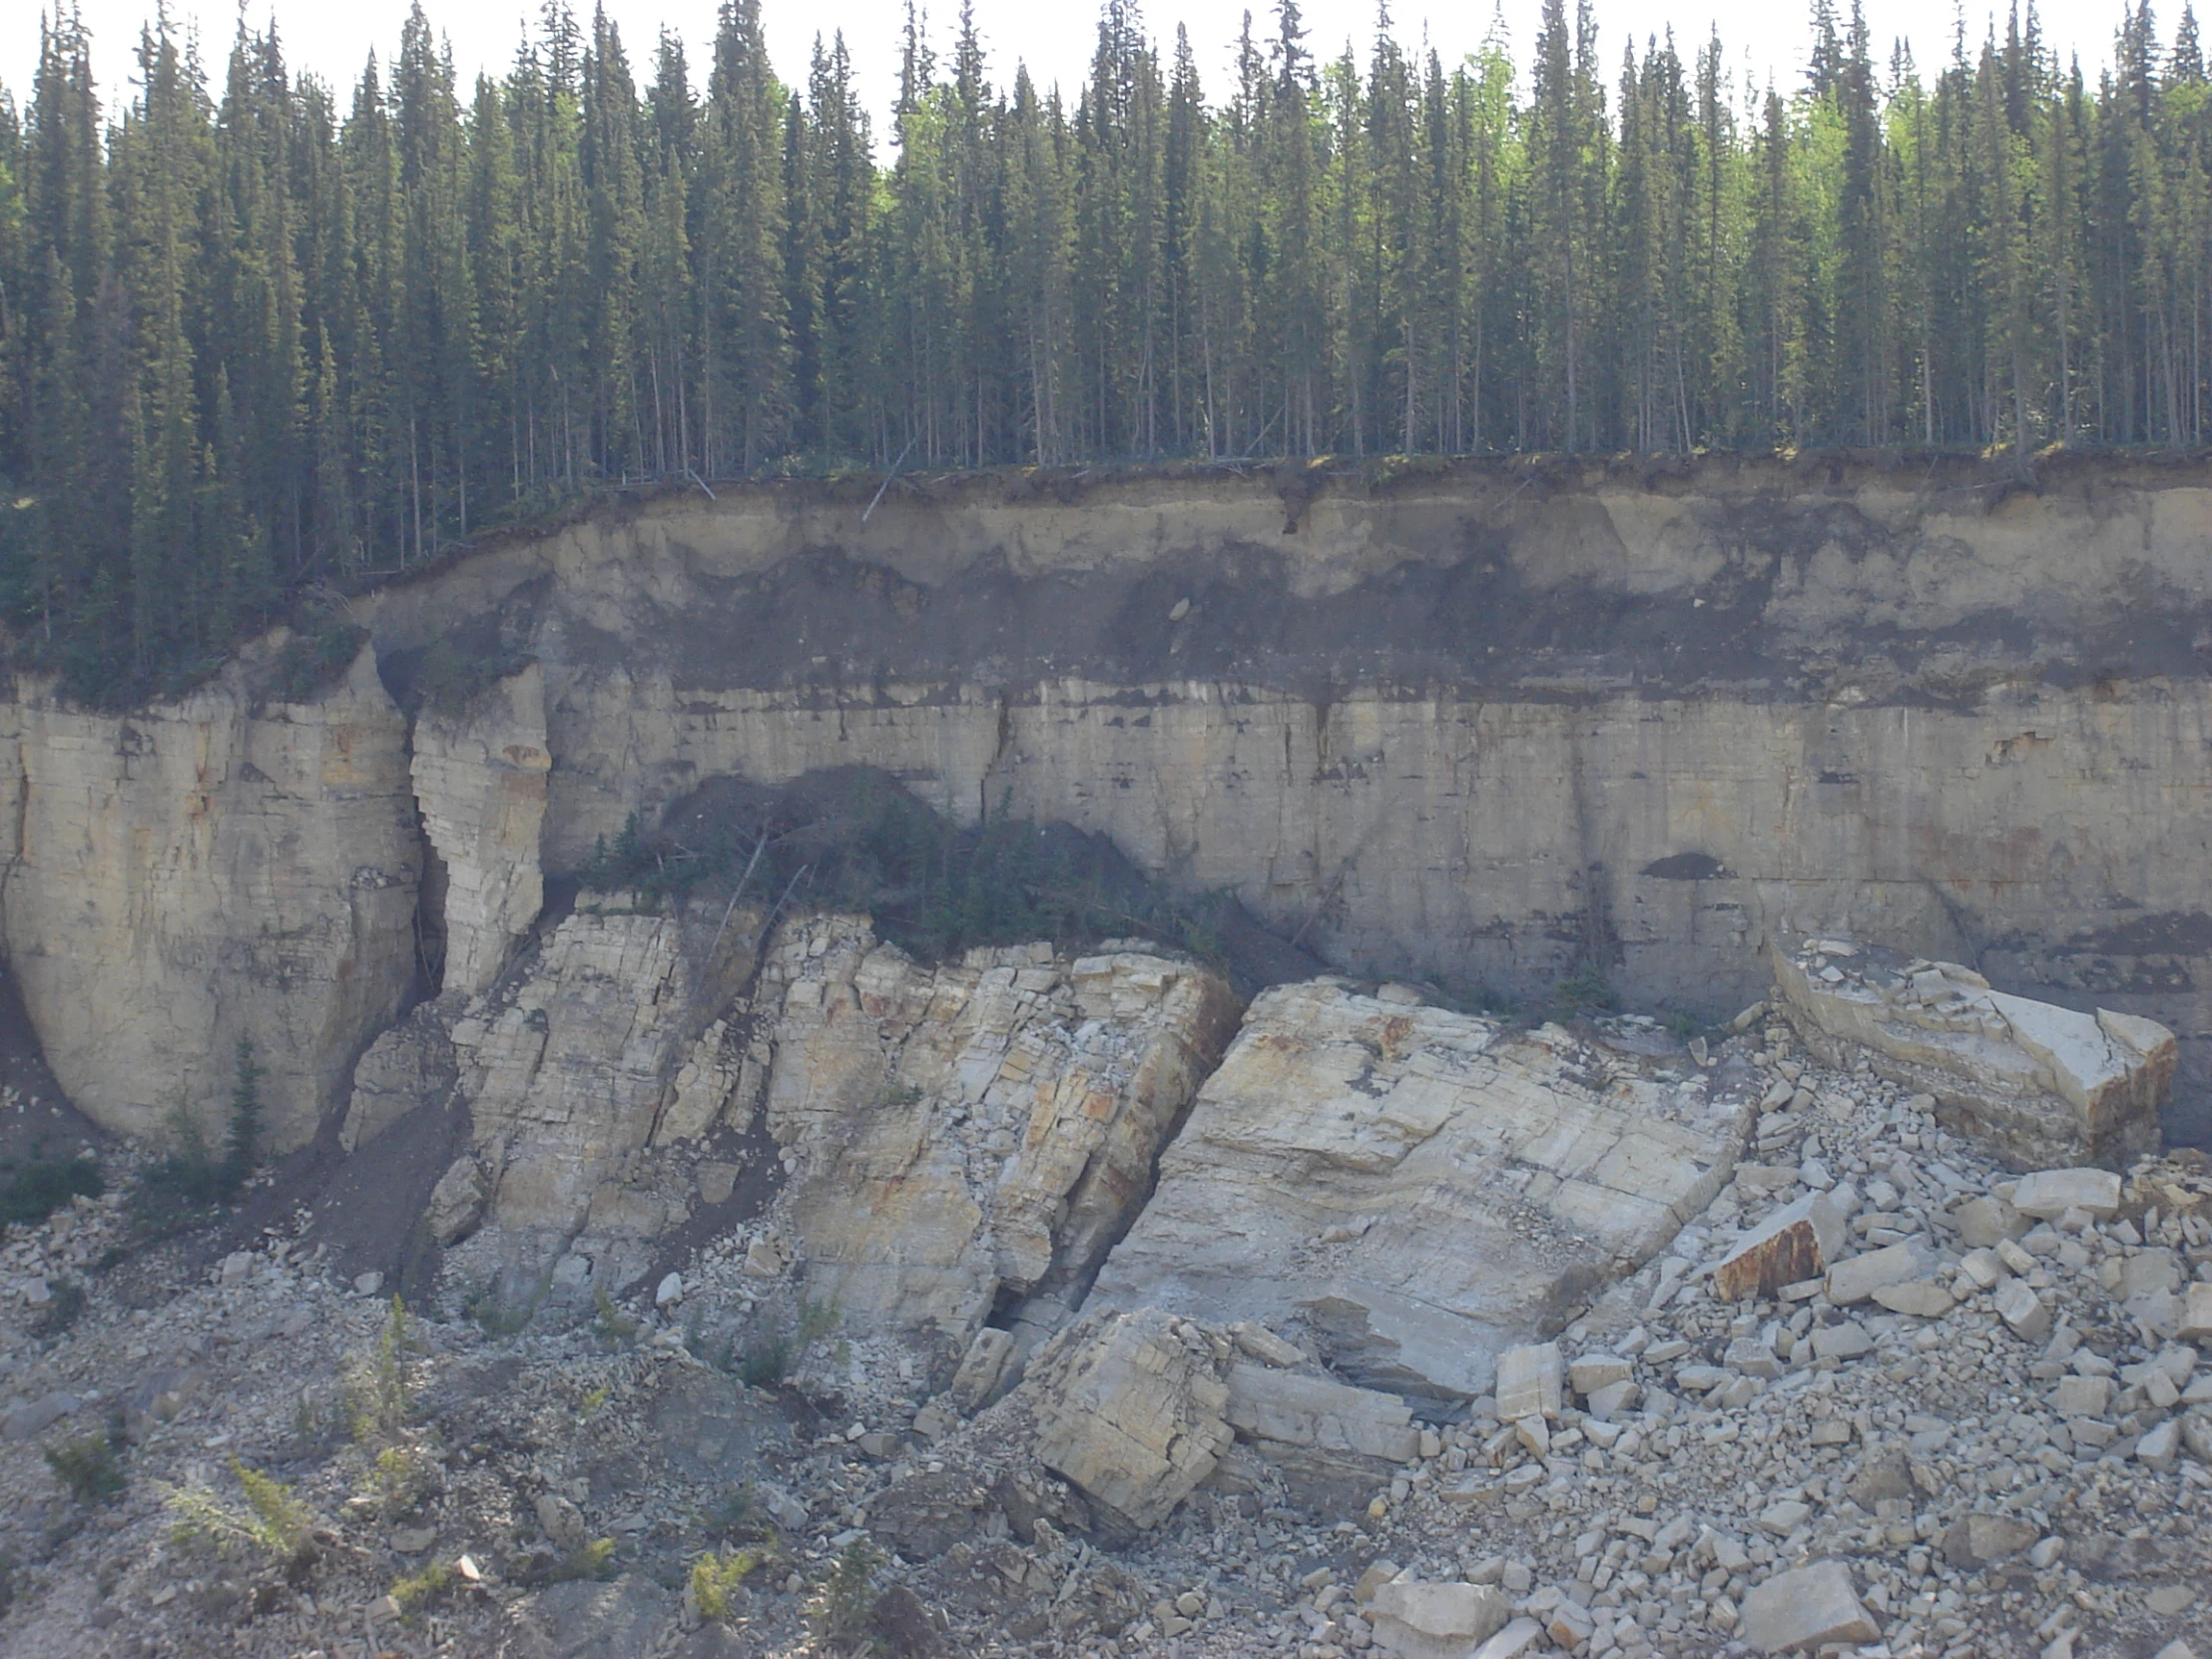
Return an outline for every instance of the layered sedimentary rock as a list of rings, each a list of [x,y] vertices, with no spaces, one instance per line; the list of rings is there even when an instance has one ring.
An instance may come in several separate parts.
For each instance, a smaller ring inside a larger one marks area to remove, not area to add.
[[[551,758],[546,731],[542,670],[534,663],[478,692],[455,710],[423,709],[412,734],[411,776],[426,834],[443,864],[446,883],[442,917],[446,939],[442,987],[470,996],[488,988],[514,945],[536,918],[544,900],[539,851]]]
[[[82,712],[28,681],[0,709],[0,919],[10,964],[55,1074],[78,1107],[109,1130],[165,1138],[179,1106],[220,1141],[242,1038],[251,1041],[263,1076],[265,1150],[286,1151],[308,1140],[323,1116],[343,1105],[354,1054],[398,1012],[413,980],[416,895],[422,853],[407,777],[406,725],[365,648],[340,679],[302,703],[281,702],[259,689],[274,640],[185,698],[123,716]]]
[[[1499,1352],[1551,1330],[1597,1285],[1646,1259],[1728,1182],[1752,1108],[1742,1089],[1700,1073],[1685,1055],[1676,1067],[1593,1046],[1555,1025],[1518,1033],[1494,1021],[1368,995],[1326,979],[1264,992],[1164,1156],[1156,1195],[1101,1271],[1091,1306],[1156,1306],[1213,1322],[1246,1319],[1303,1329],[1333,1367],[1357,1382],[1424,1392],[1474,1395],[1490,1385]]]
[[[2174,1034],[2152,1020],[2104,1009],[2082,1012],[1995,991],[1980,974],[1959,964],[1911,959],[1844,940],[1815,939],[1792,951],[1777,946],[1773,959],[1784,1010],[1810,1049],[1833,1065],[1863,1055],[1882,1076],[1934,1096],[1945,1114],[2003,1156],[2023,1165],[2125,1159],[2158,1145],[2160,1116],[2177,1064]]]
[[[785,1213],[808,1263],[811,1294],[833,1296],[849,1314],[940,1332],[959,1353],[1000,1297],[1068,1299],[1081,1290],[1149,1192],[1153,1158],[1227,1040],[1239,1009],[1217,973],[1137,947],[1070,959],[1045,944],[972,952],[933,969],[876,940],[863,918],[829,916],[783,930],[764,963],[754,1004],[773,1055],[764,1096],[767,1127],[793,1164]]]

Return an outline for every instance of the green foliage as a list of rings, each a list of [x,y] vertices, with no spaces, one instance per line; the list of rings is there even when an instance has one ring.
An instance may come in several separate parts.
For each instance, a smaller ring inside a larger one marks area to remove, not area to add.
[[[604,1289],[595,1287],[593,1292],[595,1312],[594,1327],[595,1333],[602,1342],[613,1344],[628,1343],[636,1337],[640,1328],[639,1320],[623,1313]]]
[[[0,283],[8,315],[0,407],[0,614],[15,660],[54,670],[76,697],[116,703],[183,688],[310,588],[361,584],[434,560],[492,525],[549,525],[610,494],[813,473],[859,504],[888,473],[1018,465],[1066,489],[1120,461],[1280,462],[1294,520],[1303,459],[1336,454],[1380,490],[1433,472],[1438,454],[1932,448],[2007,452],[2019,474],[2061,447],[2203,444],[2212,400],[2204,70],[2193,21],[2163,45],[2147,12],[2119,8],[2111,65],[2078,72],[2019,29],[1892,65],[1820,7],[1803,81],[1753,94],[1724,45],[1632,39],[1618,73],[1570,7],[1549,7],[1521,64],[1496,40],[1457,62],[1420,61],[1390,35],[1323,67],[1291,6],[1236,47],[1243,70],[1209,106],[1193,52],[1164,53],[1125,6],[1108,9],[1087,87],[1041,97],[1025,74],[987,82],[981,42],[965,28],[943,53],[915,34],[880,156],[841,41],[776,73],[758,0],[735,0],[707,42],[636,74],[618,35],[555,10],[499,73],[464,93],[427,17],[411,13],[378,76],[347,89],[285,63],[276,34],[240,29],[221,65],[156,7],[123,109],[99,108],[118,75],[73,13],[44,30],[28,99],[0,136]],[[310,689],[343,647],[318,635],[279,678]],[[437,694],[466,696],[484,662],[464,652]]]
[[[51,1284],[49,1304],[29,1326],[30,1334],[43,1338],[57,1337],[71,1329],[81,1317],[88,1305],[88,1296],[83,1287],[74,1281],[62,1280]]]
[[[397,1295],[391,1298],[373,1347],[362,1360],[356,1361],[347,1383],[354,1439],[366,1445],[386,1447],[398,1441],[408,1428],[413,1403],[405,1367],[415,1344],[405,1304]]]
[[[327,621],[319,626],[294,632],[270,666],[265,677],[266,695],[284,703],[308,703],[341,678],[369,637],[365,629],[345,621]]]
[[[38,1223],[75,1196],[98,1197],[106,1190],[96,1159],[82,1154],[56,1159],[37,1156],[11,1170],[0,1188],[0,1226],[16,1222]]]
[[[545,1566],[534,1578],[534,1583],[547,1584],[580,1580],[596,1580],[611,1577],[616,1563],[617,1543],[612,1537],[602,1537],[588,1542],[576,1549],[561,1555]]]
[[[236,1071],[221,1151],[211,1148],[197,1121],[179,1100],[170,1112],[170,1151],[142,1172],[133,1191],[131,1207],[140,1231],[158,1236],[203,1220],[214,1210],[237,1202],[257,1164],[263,1111],[260,1089],[263,1073],[250,1038],[240,1038],[236,1051]]]
[[[817,1344],[835,1329],[842,1311],[834,1299],[802,1301],[797,1320],[789,1325],[772,1325],[755,1333],[752,1342],[737,1356],[731,1370],[748,1386],[772,1387],[783,1382]]]
[[[310,1551],[311,1516],[285,1484],[233,1458],[229,1467],[242,1492],[243,1502],[229,1500],[199,1482],[165,1489],[164,1502],[170,1516],[170,1541],[181,1549],[222,1556],[252,1555],[274,1568],[289,1568]]]
[[[417,1571],[394,1579],[387,1592],[398,1606],[403,1617],[413,1621],[425,1611],[447,1599],[455,1586],[455,1573],[441,1561],[432,1561]]]
[[[434,1488],[433,1461],[421,1447],[400,1443],[384,1446],[376,1455],[374,1464],[377,1498],[380,1511],[386,1519],[395,1519],[414,1511]]]
[[[819,1636],[833,1647],[848,1647],[866,1641],[877,1595],[872,1576],[883,1560],[880,1554],[863,1538],[846,1545],[813,1610],[813,1620]]]
[[[475,650],[443,632],[432,639],[423,652],[416,682],[428,707],[443,713],[457,713],[499,680],[520,671],[528,658],[503,650]]]
[[[55,1479],[78,1504],[87,1506],[112,1502],[123,1493],[128,1484],[116,1436],[105,1432],[82,1435],[42,1449],[42,1455]]]
[[[695,1559],[690,1572],[690,1587],[701,1619],[711,1622],[726,1619],[736,1610],[736,1596],[744,1581],[772,1559],[773,1552],[756,1548],[745,1548],[727,1554],[710,1551]]]
[[[1614,994],[1602,969],[1593,963],[1586,963],[1561,979],[1554,988],[1554,1000],[1560,1018],[1571,1019],[1613,1008],[1615,1001]]]
[[[1217,963],[1221,957],[1220,916],[1230,899],[1216,893],[1185,902],[1101,844],[1061,826],[1044,827],[1010,816],[1002,800],[999,815],[973,827],[956,827],[883,775],[853,769],[822,776],[820,788],[762,800],[749,813],[694,814],[650,834],[633,813],[611,846],[602,840],[582,875],[586,886],[634,891],[649,908],[710,881],[733,881],[741,898],[748,893],[869,913],[879,934],[924,960],[945,960],[967,949],[1047,939],[1069,943],[1115,935],[1147,935]]]

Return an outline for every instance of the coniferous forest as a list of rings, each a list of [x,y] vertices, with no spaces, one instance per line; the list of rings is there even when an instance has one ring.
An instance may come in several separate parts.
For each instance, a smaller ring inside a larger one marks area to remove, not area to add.
[[[105,110],[88,33],[68,14],[44,27],[35,84],[0,100],[0,594],[15,660],[58,667],[78,695],[122,698],[187,683],[296,594],[414,565],[471,534],[626,484],[872,469],[1494,452],[1896,447],[2200,446],[2212,403],[2212,92],[2191,13],[2162,38],[2147,3],[2120,17],[2108,64],[2058,62],[2028,15],[1924,65],[1817,0],[1800,84],[1742,85],[1718,41],[1645,40],[1601,62],[1592,10],[1551,0],[1525,62],[1500,41],[1458,64],[1406,51],[1382,27],[1365,51],[1325,52],[1288,0],[1244,29],[1220,100],[1206,101],[1191,40],[1155,41],[1130,0],[1108,0],[1082,86],[994,85],[966,15],[939,41],[910,14],[890,131],[873,133],[840,40],[823,41],[792,80],[766,59],[759,0],[726,0],[704,63],[672,35],[639,45],[553,0],[505,74],[464,84],[419,8],[390,55],[337,84],[286,63],[278,39],[243,28],[218,62],[157,22],[137,40],[129,105]]]

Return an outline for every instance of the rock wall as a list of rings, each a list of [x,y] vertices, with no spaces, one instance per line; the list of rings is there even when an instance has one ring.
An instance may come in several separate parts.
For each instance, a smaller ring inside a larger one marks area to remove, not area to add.
[[[530,929],[544,901],[538,844],[546,809],[546,779],[551,762],[545,726],[543,676],[535,663],[477,693],[455,712],[424,708],[413,732],[411,776],[428,839],[445,866],[443,917],[446,935],[442,988],[471,996],[490,987],[517,940]]]
[[[365,649],[338,683],[304,704],[263,700],[256,688],[265,649],[183,700],[120,717],[66,708],[47,688],[26,681],[0,710],[0,925],[9,961],[57,1078],[82,1110],[109,1129],[163,1138],[181,1104],[213,1140],[223,1134],[239,1039],[251,1039],[262,1068],[266,1144],[277,1152],[299,1146],[346,1097],[354,1055],[399,1012],[412,982],[420,842],[407,778],[406,725]]]
[[[823,765],[878,765],[959,819],[1010,806],[1105,832],[1145,866],[1199,886],[1221,886],[1347,968],[1458,981],[1534,998],[1574,967],[1595,965],[1629,1003],[1720,1015],[1762,991],[1770,939],[1835,932],[1973,967],[1998,990],[2158,1019],[2181,1039],[2170,1134],[2212,1139],[2212,466],[2055,460],[2032,482],[1973,461],[1485,462],[1385,483],[1321,470],[1086,480],[1027,475],[900,485],[862,522],[873,488],[792,484],[657,498],[500,543],[357,600],[387,680],[411,707],[410,663],[532,660],[458,717],[422,711],[413,730],[366,684],[326,699],[371,721],[331,781],[253,762],[282,787],[206,790],[183,753],[125,777],[122,746],[214,721],[225,756],[334,716],[246,713],[241,689],[198,694],[233,713],[121,720],[62,712],[29,688],[4,710],[9,778],[59,780],[89,742],[145,834],[55,856],[50,823],[7,881],[6,943],[27,983],[103,893],[150,882],[197,811],[227,826],[191,833],[275,848],[264,874],[219,873],[163,911],[225,910],[220,930],[320,937],[284,982],[336,981],[361,869],[388,873],[394,925],[418,863],[401,818],[416,805],[444,866],[449,989],[484,987],[532,919],[542,876],[573,875],[601,838],[722,774],[776,784]],[[189,1052],[193,1091],[206,1095],[247,1005],[203,1028],[232,983],[199,947],[136,948],[171,923],[142,918],[31,999],[93,1111],[143,1124],[150,1056]],[[404,996],[403,952],[377,949],[319,1015],[290,987],[268,1040],[289,1046],[292,1130],[339,1101],[352,1055]],[[109,1046],[87,1008],[163,1009],[159,1034]]]

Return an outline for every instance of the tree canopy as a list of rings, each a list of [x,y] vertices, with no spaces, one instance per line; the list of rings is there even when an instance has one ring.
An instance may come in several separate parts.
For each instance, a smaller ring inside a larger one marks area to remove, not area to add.
[[[909,10],[891,126],[878,147],[841,38],[820,42],[796,81],[768,62],[759,0],[725,0],[703,64],[665,32],[637,65],[615,26],[551,0],[505,74],[464,85],[421,8],[344,90],[288,65],[276,35],[241,27],[219,67],[159,19],[141,32],[129,105],[104,112],[88,33],[72,12],[44,24],[34,84],[0,106],[0,597],[16,660],[54,666],[81,695],[138,695],[189,682],[307,584],[355,582],[429,558],[472,533],[626,483],[881,469],[1296,456],[1920,446],[2202,445],[2212,373],[2212,104],[2193,15],[2162,45],[2147,0],[2121,15],[2110,63],[2091,79],[2044,48],[2032,13],[1925,68],[1815,0],[1809,74],[1794,88],[1734,81],[1721,43],[1648,38],[1603,65],[1588,0],[1548,0],[1523,74],[1498,38],[1460,63],[1405,51],[1381,17],[1369,48],[1323,57],[1290,0],[1243,30],[1224,99],[1208,102],[1184,31],[1163,49],[1129,0],[1105,0],[1088,78],[1070,90],[993,84],[968,11],[942,52]]]

